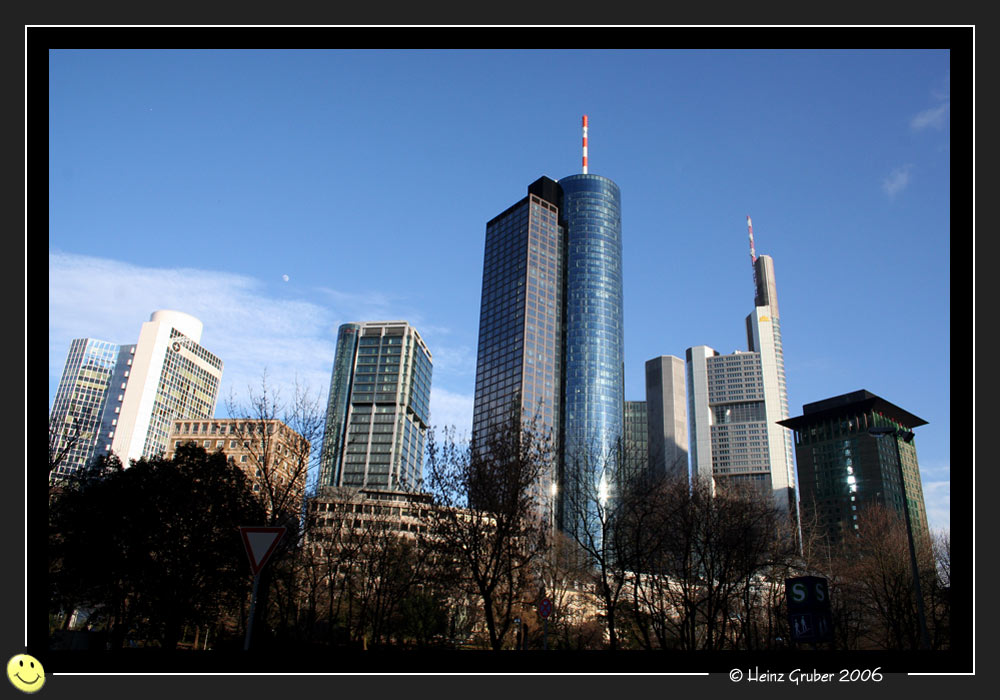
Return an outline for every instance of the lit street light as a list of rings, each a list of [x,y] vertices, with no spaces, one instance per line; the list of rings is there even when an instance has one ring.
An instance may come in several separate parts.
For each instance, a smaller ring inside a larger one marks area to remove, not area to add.
[[[930,646],[919,575],[919,569],[916,555],[908,500],[898,440],[901,438],[908,443],[912,442],[914,436],[913,432],[889,426],[874,426],[869,428],[868,432],[876,438],[892,435],[901,488],[903,492],[903,502],[909,549],[914,591],[916,596],[918,617],[921,639],[920,648],[929,650]]]

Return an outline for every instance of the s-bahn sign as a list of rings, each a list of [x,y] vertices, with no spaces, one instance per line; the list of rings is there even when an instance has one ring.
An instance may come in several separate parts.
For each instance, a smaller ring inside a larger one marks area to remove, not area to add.
[[[786,598],[788,613],[788,619],[792,640],[796,642],[814,643],[832,641],[832,619],[830,607],[829,588],[827,579],[813,576],[805,576],[786,579]]]

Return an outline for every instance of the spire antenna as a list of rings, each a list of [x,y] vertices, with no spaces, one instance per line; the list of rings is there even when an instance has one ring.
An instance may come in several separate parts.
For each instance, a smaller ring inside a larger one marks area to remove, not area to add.
[[[747,214],[747,224],[749,235],[750,253],[752,264],[755,292],[757,288],[757,275],[756,266],[757,256],[755,250],[751,217]]]
[[[582,170],[583,174],[588,174],[588,116],[583,114],[582,121]]]

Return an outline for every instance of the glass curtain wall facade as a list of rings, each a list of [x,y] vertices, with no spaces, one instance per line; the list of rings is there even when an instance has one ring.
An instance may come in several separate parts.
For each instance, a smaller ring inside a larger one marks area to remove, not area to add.
[[[624,436],[624,341],[620,190],[614,182],[600,175],[578,174],[558,181],[563,193],[562,212],[566,225],[565,388],[562,457],[564,490],[572,490],[566,497],[579,504],[589,503],[595,480],[607,484],[612,498],[621,485],[615,484]]]
[[[624,442],[625,486],[631,484],[650,471],[649,456],[649,440],[647,406],[647,401],[625,401],[624,406]]]
[[[339,484],[345,430],[350,403],[351,384],[357,351],[357,343],[360,336],[361,325],[354,323],[344,323],[339,328],[326,415],[324,438],[321,451],[319,486],[334,486]]]
[[[520,420],[557,446],[561,403],[563,271],[564,228],[559,221],[559,189],[555,181],[544,177],[529,185],[529,195],[487,223],[473,420],[473,444],[481,444],[490,431],[508,424],[512,418],[518,425]],[[539,484],[540,494],[551,494],[551,473]]]
[[[879,503],[903,515],[908,507],[915,537],[928,537],[929,533],[915,444],[891,435],[880,438],[867,433],[871,427],[888,427],[908,431],[927,422],[864,389],[803,406],[803,415],[782,421],[783,425],[793,429],[801,495],[803,528],[816,529],[833,546],[859,530],[858,517],[867,507]],[[900,483],[896,448],[898,444],[904,483]]]
[[[416,329],[404,321],[344,324],[339,331],[326,419],[326,433],[321,453],[320,487],[346,487],[412,491],[420,487],[425,436],[429,423],[429,404],[432,368],[432,356]]]
[[[624,426],[624,376],[620,193],[616,184],[600,175],[573,175],[557,182],[544,176],[530,185],[527,196],[487,223],[472,442],[481,442],[492,428],[515,416],[550,434],[559,457],[554,482],[540,485],[542,493],[556,493],[556,517],[563,529],[567,527],[566,503],[586,501],[589,475],[596,467],[620,456]]]
[[[87,465],[101,441],[101,425],[120,348],[118,344],[89,338],[73,339],[50,414],[49,422],[50,438],[50,461],[57,457],[58,463],[50,477],[64,477],[72,474]]]

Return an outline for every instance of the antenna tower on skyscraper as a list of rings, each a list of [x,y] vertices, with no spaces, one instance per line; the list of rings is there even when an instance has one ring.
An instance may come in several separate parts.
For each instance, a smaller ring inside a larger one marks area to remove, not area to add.
[[[749,235],[750,252],[752,263],[752,268],[753,272],[755,293],[757,288],[757,278],[756,265],[755,265],[757,258],[755,250],[751,217],[747,214],[747,223]]]
[[[582,130],[583,134],[582,143],[582,173],[587,175],[588,171],[588,116],[583,114],[582,121]]]

